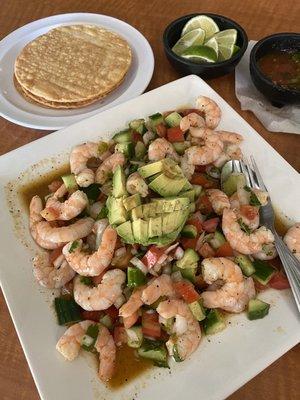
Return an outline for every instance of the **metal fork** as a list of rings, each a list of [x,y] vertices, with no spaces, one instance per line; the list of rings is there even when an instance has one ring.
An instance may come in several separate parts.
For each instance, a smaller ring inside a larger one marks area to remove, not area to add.
[[[288,278],[295,300],[297,307],[300,313],[300,262],[287,247],[276,231],[274,226],[275,216],[271,200],[269,195],[268,202],[265,206],[260,207],[260,220],[262,224],[272,231],[275,239],[275,246]],[[247,184],[250,188],[254,188],[267,191],[267,189],[253,157],[251,155],[249,164],[238,160],[233,160],[232,167],[233,171],[243,173],[246,179]]]

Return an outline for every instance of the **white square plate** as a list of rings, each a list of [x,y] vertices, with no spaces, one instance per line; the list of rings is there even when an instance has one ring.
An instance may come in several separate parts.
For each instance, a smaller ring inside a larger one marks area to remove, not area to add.
[[[32,275],[31,259],[35,247],[28,233],[28,218],[24,207],[16,194],[19,186],[66,162],[71,147],[84,141],[109,137],[114,132],[123,128],[128,121],[140,117],[145,117],[158,111],[166,111],[186,105],[192,106],[198,94],[205,95],[215,100],[222,109],[221,128],[242,133],[245,139],[243,151],[247,155],[254,155],[274,202],[282,212],[293,220],[300,220],[300,185],[298,173],[215,92],[197,76],[189,76],[168,84],[95,116],[8,153],[0,158],[0,180],[1,184],[0,201],[1,210],[0,275],[2,288],[21,342],[41,397],[45,400],[110,399],[139,399],[148,400],[162,396],[167,400],[183,398],[187,400],[198,398],[200,393],[202,399],[222,399],[226,397],[299,342],[300,336],[300,325],[299,316],[289,290],[281,291],[267,290],[261,297],[271,303],[270,314],[260,321],[248,321],[244,314],[231,317],[231,325],[221,333],[202,340],[200,347],[190,360],[179,364],[172,364],[171,374],[168,370],[155,368],[118,391],[110,391],[98,381],[95,368],[83,356],[71,363],[65,362],[55,349],[56,342],[64,330],[56,324],[55,317],[49,306],[49,294],[39,288]]]

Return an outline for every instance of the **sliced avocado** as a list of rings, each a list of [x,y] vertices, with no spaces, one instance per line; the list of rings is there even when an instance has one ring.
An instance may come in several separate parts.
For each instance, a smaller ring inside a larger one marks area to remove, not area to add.
[[[146,203],[148,204],[144,204],[142,207],[143,218],[146,219],[157,216],[156,215],[156,204],[154,203]]]
[[[176,127],[180,125],[180,122],[182,118],[180,114],[176,112],[173,112],[171,113],[165,117],[165,121],[169,127]]]
[[[185,250],[184,255],[181,259],[176,262],[177,267],[182,269],[189,268],[195,268],[197,267],[197,263],[199,260],[199,256],[196,252],[195,250],[189,248]]]
[[[129,243],[130,244],[134,243],[134,238],[132,229],[132,225],[130,221],[126,221],[117,227],[116,230],[119,236],[123,239],[125,243]]]
[[[123,199],[121,198],[116,198],[112,196],[110,196],[107,201],[108,213],[108,217],[110,225],[116,226],[126,222],[128,215],[125,208],[123,204]]]
[[[183,188],[184,187],[187,180],[185,180],[187,179],[182,177],[173,179],[168,177],[164,174],[161,174],[156,178],[149,184],[149,188],[158,193],[163,197],[174,196],[178,194]]]
[[[125,172],[124,174],[123,168],[119,165],[118,165],[115,170],[114,174],[113,175],[113,186],[112,195],[116,198],[122,197],[123,196],[127,196],[126,183]]]
[[[189,198],[190,202],[194,202],[195,200],[195,191],[194,189],[190,189],[190,190],[183,192],[179,193],[180,196],[181,194],[181,196]]]
[[[222,315],[217,309],[211,309],[207,315],[205,321],[204,319],[203,325],[204,331],[206,335],[214,334],[219,332],[226,328],[226,324]]]
[[[141,205],[141,198],[140,194],[135,194],[123,199],[123,204],[126,210],[129,211],[138,206]]]
[[[141,219],[138,219],[132,222],[132,224],[133,234],[136,242],[140,243],[142,244],[147,243],[148,237],[148,221],[145,221]]]
[[[131,210],[131,218],[133,221],[138,219],[143,218],[143,212],[142,205],[136,207]]]
[[[240,173],[233,173],[229,175],[225,181],[223,181],[222,186],[223,191],[228,195],[226,196],[230,196],[236,192],[237,190],[238,185],[244,186],[246,183],[245,177],[244,174]]]
[[[176,198],[170,197],[171,198],[158,199],[154,198],[150,201],[156,204],[156,213],[166,213],[180,210],[188,208],[189,204],[189,199],[186,197],[174,197]]]
[[[183,192],[189,191],[189,190],[193,189],[193,185],[185,178],[185,183],[182,189]]]
[[[162,235],[162,218],[160,215],[159,217],[151,218],[149,220],[149,231],[148,229],[149,238],[155,237],[158,236],[158,237]]]
[[[163,214],[162,217],[162,231],[164,235],[174,232],[178,227],[178,223],[180,220],[182,212],[180,211],[174,211],[173,213]]]
[[[248,304],[247,316],[249,320],[254,320],[264,318],[268,313],[269,312],[270,304],[258,299],[251,299]]]
[[[139,174],[144,178],[147,178],[158,173],[163,171],[163,160],[161,160],[156,162],[150,163],[139,168],[138,169]]]
[[[194,185],[196,184],[192,185],[194,190],[195,190],[195,195],[196,199],[199,197],[202,191],[202,186],[200,185]]]

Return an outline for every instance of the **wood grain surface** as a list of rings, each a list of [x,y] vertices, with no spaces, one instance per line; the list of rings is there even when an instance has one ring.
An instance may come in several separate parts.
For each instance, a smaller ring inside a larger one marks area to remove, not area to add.
[[[209,0],[139,0],[0,0],[0,39],[14,30],[34,20],[57,14],[75,12],[89,12],[110,15],[127,22],[142,32],[151,44],[155,58],[155,68],[153,77],[147,91],[179,78],[178,74],[169,64],[164,55],[162,44],[162,34],[167,24],[180,16],[195,12],[211,12],[225,15],[235,20],[244,27],[250,39],[258,39],[273,33],[291,31],[300,32],[300,1],[290,0]],[[39,397],[18,339],[2,294],[0,294],[0,400],[35,400]],[[232,395],[229,400],[258,400],[262,399],[283,400],[295,400],[300,398],[300,345],[298,345]],[[234,87],[234,73],[226,76],[208,81],[210,85],[280,153],[294,168],[300,171],[300,137],[292,134],[272,133],[266,130],[251,112],[241,111],[239,102],[235,96]],[[48,134],[42,131],[20,127],[0,118],[0,155]]]

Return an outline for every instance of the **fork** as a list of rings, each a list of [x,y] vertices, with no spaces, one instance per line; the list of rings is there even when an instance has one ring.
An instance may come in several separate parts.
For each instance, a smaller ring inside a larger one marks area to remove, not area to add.
[[[260,207],[260,220],[262,224],[272,231],[275,239],[275,246],[288,278],[295,300],[297,307],[300,313],[300,262],[288,248],[276,231],[274,224],[275,216],[271,200],[269,195],[268,202],[265,206]],[[244,174],[247,184],[250,188],[254,188],[266,191],[268,191],[264,183],[253,156],[250,156],[250,164],[239,160],[232,160],[232,170],[235,172],[240,172]]]

